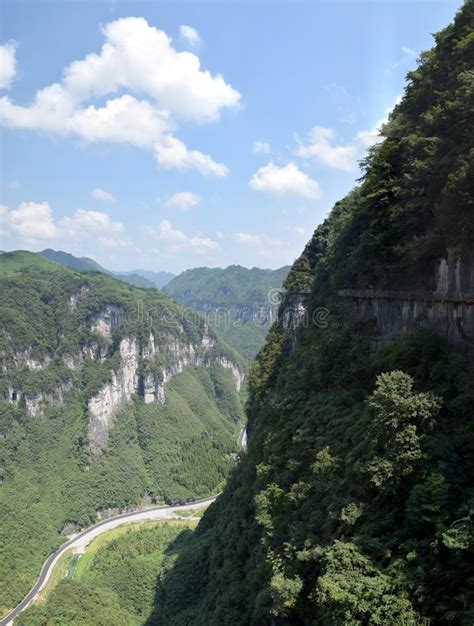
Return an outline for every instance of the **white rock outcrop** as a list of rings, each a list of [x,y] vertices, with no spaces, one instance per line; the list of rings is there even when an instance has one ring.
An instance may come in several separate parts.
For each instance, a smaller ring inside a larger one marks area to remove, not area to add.
[[[123,322],[126,315],[123,308],[112,305],[108,305],[101,313],[94,318],[91,325],[91,330],[98,333],[100,335],[105,339],[109,341],[111,340],[113,331],[119,327]]]
[[[204,357],[192,344],[182,345],[176,337],[170,337],[158,350],[165,355],[170,364],[155,369],[153,373],[148,372],[140,376],[141,367],[152,361],[158,351],[155,338],[151,332],[147,343],[141,347],[135,338],[123,338],[120,344],[120,367],[111,373],[111,378],[89,402],[89,437],[91,448],[94,453],[99,453],[106,448],[109,430],[113,423],[115,416],[124,408],[132,402],[134,395],[142,394],[145,404],[164,404],[166,400],[165,387],[172,377],[182,372],[188,365],[208,367],[217,362],[223,367],[231,370],[234,376],[237,390],[240,390],[244,379],[243,373],[228,357],[222,356],[211,357],[205,354],[214,344],[213,339],[205,344]]]
[[[104,385],[96,396],[90,399],[88,404],[89,414],[89,437],[92,451],[97,453],[106,447],[109,429],[117,412],[131,402],[133,396],[138,390],[138,371],[140,360],[140,353],[137,339],[125,338],[120,343],[120,352],[121,362],[118,372],[112,371],[111,380]]]

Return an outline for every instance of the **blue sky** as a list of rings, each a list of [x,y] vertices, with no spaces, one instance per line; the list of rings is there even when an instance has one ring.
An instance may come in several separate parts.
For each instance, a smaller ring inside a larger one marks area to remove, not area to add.
[[[276,267],[292,262],[336,200],[348,193],[359,176],[357,161],[377,138],[376,129],[403,92],[406,72],[415,67],[417,54],[433,45],[432,35],[451,21],[461,1],[385,2],[128,2],[19,2],[2,2],[0,67],[1,197],[0,249],[51,247],[93,258],[111,269],[145,268],[178,272],[193,266],[225,266],[234,262],[247,266]]]

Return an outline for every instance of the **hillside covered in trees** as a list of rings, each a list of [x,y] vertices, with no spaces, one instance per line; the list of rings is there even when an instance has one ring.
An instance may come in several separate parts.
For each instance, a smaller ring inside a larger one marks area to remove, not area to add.
[[[136,287],[155,288],[161,288],[173,278],[174,274],[165,271],[157,272],[139,269],[130,271],[114,272],[106,269],[92,259],[85,257],[78,257],[66,252],[49,249],[45,249],[37,254],[51,261],[72,269],[87,271],[94,271],[108,274],[121,281]]]
[[[210,507],[171,572],[157,586],[155,611],[149,625],[320,625],[328,626],[453,624],[467,626],[474,624],[474,412],[474,335],[468,331],[473,308],[465,294],[474,293],[474,1],[468,0],[451,25],[435,36],[436,47],[421,55],[419,67],[408,75],[406,93],[383,130],[384,141],[372,148],[363,165],[364,173],[360,186],[335,206],[294,265],[286,281],[287,292],[278,318],[257,358],[250,378],[248,453],[233,474],[222,496]],[[342,298],[340,290],[391,291],[394,320],[401,320],[410,306],[393,292],[432,294],[433,299],[397,334],[381,303],[362,305],[362,300]]]
[[[0,433],[1,483],[0,498],[0,606],[5,609],[14,607],[31,587],[45,558],[71,533],[114,511],[160,502],[183,502],[219,492],[236,459],[237,438],[243,417],[240,394],[243,367],[241,358],[209,329],[195,312],[190,312],[156,290],[134,288],[101,273],[75,271],[50,262],[31,252],[12,252],[0,256],[0,320]]]
[[[279,302],[278,293],[289,270],[287,266],[274,270],[261,269],[256,267],[249,269],[234,264],[224,269],[203,267],[188,270],[177,276],[164,287],[163,291],[176,300],[196,309],[202,313],[210,325],[235,349],[247,359],[253,359],[265,340],[265,336],[273,322],[276,312],[276,306]]]

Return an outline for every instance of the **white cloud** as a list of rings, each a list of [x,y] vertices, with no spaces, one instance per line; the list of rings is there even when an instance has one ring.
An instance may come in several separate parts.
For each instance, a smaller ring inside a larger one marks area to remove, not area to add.
[[[124,239],[117,238],[99,237],[97,241],[102,246],[109,249],[121,249],[128,248],[132,246],[132,242],[128,240]]]
[[[201,254],[205,254],[209,252],[218,248],[218,243],[210,238],[204,237],[195,236],[190,239],[190,246],[197,252]]]
[[[306,145],[301,143],[296,151],[297,156],[304,158],[314,158],[320,162],[332,168],[339,169],[345,171],[352,171],[356,169],[357,151],[357,147],[352,143],[345,145],[332,145],[336,135],[332,129],[319,126],[315,126],[309,133]]]
[[[149,148],[161,138],[162,134],[172,128],[172,124],[167,113],[156,109],[147,101],[137,99],[129,95],[123,95],[122,97],[110,100],[101,108],[90,106],[74,113],[67,122],[65,130],[72,132],[89,142],[104,141],[110,142],[127,143],[144,148]]]
[[[149,234],[161,243],[164,248],[171,252],[175,252],[185,250],[190,250],[199,254],[207,254],[218,248],[218,243],[211,239],[200,234],[190,237],[181,231],[174,228],[168,220],[162,220],[157,227],[148,227]]]
[[[104,190],[100,188],[96,188],[91,192],[91,196],[95,199],[96,199],[108,202],[115,202],[116,198],[111,193]]]
[[[39,239],[41,240],[54,238],[58,233],[57,228],[54,222],[52,212],[50,206],[47,202],[39,203],[31,202],[22,202],[17,209],[13,210],[8,213],[8,220],[11,230],[22,239],[26,240]]]
[[[299,195],[309,198],[317,198],[320,194],[319,184],[298,168],[292,161],[285,166],[280,167],[270,162],[265,166],[260,168],[252,176],[249,185],[254,190],[266,192],[277,195],[290,194]]]
[[[215,162],[210,156],[196,150],[189,150],[183,142],[177,138],[171,135],[165,135],[160,141],[155,144],[155,158],[158,164],[166,169],[188,169],[192,168],[197,169],[200,173],[205,175],[210,174],[221,177],[227,175],[228,169],[224,164]]]
[[[272,258],[272,257],[277,249],[280,254],[285,247],[285,243],[278,239],[269,236],[265,234],[254,234],[243,232],[237,232],[232,235],[232,239],[239,244],[245,247],[250,251],[252,255],[257,255],[266,259]],[[242,251],[238,253],[241,255]]]
[[[271,147],[268,143],[260,141],[256,141],[253,143],[252,150],[255,153],[269,154],[271,151]]]
[[[384,137],[380,134],[384,125],[388,122],[390,114],[394,107],[398,105],[402,101],[402,96],[397,96],[392,106],[388,108],[385,113],[385,117],[377,122],[371,130],[367,131],[359,131],[356,136],[356,141],[360,143],[364,149],[376,144],[384,141]]]
[[[71,217],[67,216],[60,220],[60,227],[72,234],[107,233],[119,233],[124,231],[124,226],[122,223],[113,221],[108,214],[96,211],[82,209],[78,209]]]
[[[149,229],[150,233],[158,240],[166,244],[179,245],[183,244],[187,241],[187,237],[181,231],[173,229],[170,222],[167,220],[163,220],[157,228],[153,228],[153,227]]]
[[[357,161],[363,157],[366,150],[373,145],[383,142],[384,137],[380,134],[383,126],[388,122],[390,112],[401,101],[401,97],[397,97],[392,106],[387,109],[384,118],[376,122],[372,129],[358,131],[350,141],[344,144],[335,144],[336,136],[334,129],[316,126],[309,132],[306,144],[297,139],[299,145],[295,153],[302,158],[313,158],[324,165],[347,172],[357,171]]]
[[[101,141],[129,143],[144,148],[155,148],[158,163],[165,167],[196,168],[202,172],[221,176],[228,172],[226,167],[213,161],[211,157],[196,150],[190,150],[178,139],[171,134],[181,122],[203,123],[219,119],[222,109],[239,106],[240,94],[218,74],[214,76],[201,68],[199,59],[194,53],[175,51],[167,34],[148,24],[144,18],[129,17],[110,22],[103,29],[105,42],[99,54],[92,53],[64,68],[62,83],[52,84],[38,91],[31,106],[16,105],[7,97],[0,98],[0,123],[12,127],[75,135],[89,142]],[[119,91],[129,91],[98,106],[91,102]]]
[[[295,232],[300,235],[304,235],[305,233],[305,229],[303,227],[299,226],[295,226],[294,229]]]
[[[221,75],[212,76],[209,72],[201,70],[199,58],[193,53],[176,51],[171,44],[171,40],[165,32],[149,25],[144,18],[129,17],[117,20],[106,25],[103,30],[106,41],[100,54],[89,54],[85,59],[72,63],[65,71],[64,85],[67,90],[82,101],[94,97],[99,97],[116,91],[120,88],[126,88],[138,93],[146,93],[156,101],[161,108],[170,111],[175,117],[203,121],[218,118],[222,108],[236,106],[241,95],[223,80]]]
[[[9,210],[6,206],[0,207],[0,219],[4,227],[4,234],[12,236],[16,244],[21,246],[23,242],[33,246],[45,241],[58,243],[63,247],[72,245],[79,241],[98,241],[105,246],[107,239],[115,240],[117,246],[126,240],[118,240],[116,236],[124,231],[123,223],[113,221],[108,214],[100,212],[81,209],[76,210],[71,216],[65,216],[60,219],[56,219],[48,202],[37,203],[31,200],[20,204],[17,209]]]
[[[418,56],[418,52],[411,48],[404,46],[402,46],[402,51],[405,55],[416,59]]]
[[[190,192],[179,192],[172,195],[168,198],[164,204],[168,208],[178,208],[184,210],[192,208],[198,205],[200,201],[200,195]]]
[[[8,42],[0,46],[0,89],[8,89],[11,85],[12,81],[16,74],[16,49],[17,45],[16,42]]]
[[[254,235],[247,233],[242,232],[238,232],[233,235],[233,239],[237,242],[247,245],[261,245],[261,239],[258,235]]]
[[[181,25],[179,29],[180,38],[185,41],[190,45],[194,47],[198,45],[201,41],[199,34],[196,29],[190,26],[186,25]]]
[[[380,134],[381,127],[386,120],[381,120],[383,121],[375,126],[372,130],[366,131],[358,131],[356,137],[357,141],[365,148],[369,148],[371,146],[382,142],[383,138]]]

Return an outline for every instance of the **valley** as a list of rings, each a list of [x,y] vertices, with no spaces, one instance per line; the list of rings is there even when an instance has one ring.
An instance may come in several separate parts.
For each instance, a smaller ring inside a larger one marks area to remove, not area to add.
[[[134,17],[123,3],[50,3],[5,4],[5,41],[0,46],[0,123],[3,152],[0,221],[0,626],[474,626],[474,0],[448,0],[442,3],[213,3],[134,3]]]
[[[1,494],[1,540],[3,548],[1,600],[5,608],[12,607],[29,591],[45,557],[61,543],[61,533],[70,533],[97,520],[97,515],[108,515],[156,502],[175,504],[208,496],[221,490],[238,452],[236,439],[243,422],[241,390],[246,366],[240,357],[207,329],[199,315],[185,317],[185,310],[154,290],[133,288],[104,275],[67,270],[27,252],[3,254],[0,259],[0,278],[4,296],[1,307],[4,332],[1,339],[2,368],[1,379],[3,400],[1,404],[3,479]]]

